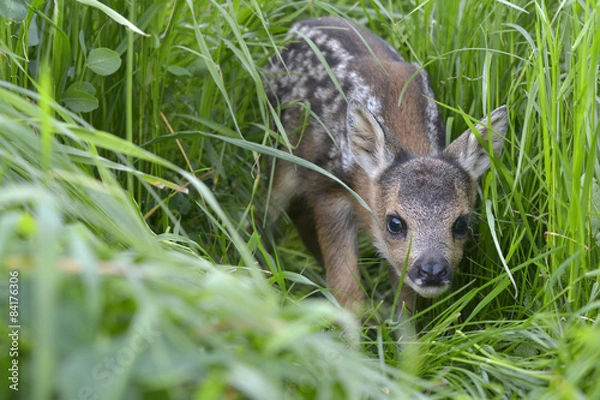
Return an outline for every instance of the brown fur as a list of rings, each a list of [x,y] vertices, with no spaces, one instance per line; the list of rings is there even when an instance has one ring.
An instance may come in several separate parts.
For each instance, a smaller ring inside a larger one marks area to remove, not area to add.
[[[438,295],[448,288],[451,277],[461,258],[468,220],[475,202],[476,180],[489,166],[488,154],[473,132],[467,131],[444,150],[445,133],[427,76],[418,66],[405,62],[399,54],[380,38],[343,20],[326,18],[298,22],[293,26],[290,36],[292,40],[281,52],[281,59],[273,57],[267,69],[270,73],[267,85],[273,104],[283,104],[282,120],[285,129],[297,146],[293,153],[327,170],[344,182],[368,204],[369,209],[362,206],[351,193],[331,179],[317,172],[278,160],[272,198],[278,209],[289,213],[307,247],[325,266],[327,283],[341,305],[356,312],[360,312],[364,299],[358,263],[357,230],[362,227],[369,232],[376,247],[390,262],[390,277],[396,281],[404,275],[401,299],[411,304],[415,292],[427,297]],[[486,141],[488,125],[498,134],[491,135],[493,152],[500,155],[507,123],[505,107],[491,112],[489,124],[486,118],[476,128]],[[327,63],[327,69],[307,42],[313,42]],[[303,125],[303,116],[308,108],[313,116]]]

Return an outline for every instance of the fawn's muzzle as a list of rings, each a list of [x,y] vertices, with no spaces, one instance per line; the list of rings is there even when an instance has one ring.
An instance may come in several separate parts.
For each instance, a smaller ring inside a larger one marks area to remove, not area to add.
[[[451,268],[447,260],[441,258],[421,257],[415,261],[413,268],[409,273],[409,277],[419,286],[439,286],[447,284],[450,280],[452,276]]]

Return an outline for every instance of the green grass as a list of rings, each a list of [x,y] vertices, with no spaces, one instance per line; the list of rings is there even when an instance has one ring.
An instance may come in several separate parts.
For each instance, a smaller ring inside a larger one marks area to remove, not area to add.
[[[18,360],[19,392],[13,391],[7,378],[0,387],[1,398],[125,399],[440,398],[600,398],[600,354],[598,312],[600,305],[600,140],[599,115],[600,9],[596,1],[407,1],[403,2],[239,1],[112,1],[104,11],[91,1],[33,1],[26,7],[18,0],[7,0],[0,7],[0,256],[2,312],[0,369],[7,371]],[[330,302],[320,267],[306,252],[289,222],[281,227],[281,240],[274,245],[252,228],[263,209],[272,170],[266,156],[290,157],[276,148],[287,140],[276,124],[277,111],[269,106],[262,85],[262,66],[283,42],[287,29],[295,19],[326,15],[344,15],[382,35],[408,59],[425,65],[447,126],[448,142],[467,128],[466,117],[478,118],[503,103],[509,108],[510,126],[503,155],[482,180],[478,219],[452,292],[436,301],[421,301],[414,319],[423,331],[418,339],[398,344],[389,319],[392,299],[385,266],[364,238],[360,241],[365,287],[373,306],[372,318],[362,327]],[[18,311],[18,356],[10,356],[10,312]],[[18,273],[18,309],[9,301],[10,276]]]

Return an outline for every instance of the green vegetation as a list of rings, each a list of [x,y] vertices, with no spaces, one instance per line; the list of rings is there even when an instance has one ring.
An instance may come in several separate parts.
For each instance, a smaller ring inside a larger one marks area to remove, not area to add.
[[[595,0],[542,1],[303,1],[118,0],[102,3],[95,0],[5,0],[0,3],[0,253],[1,288],[0,369],[9,375],[0,386],[0,397],[31,399],[211,399],[542,398],[569,399],[600,398],[600,248],[600,92],[600,7]],[[391,297],[384,264],[364,240],[362,255],[366,288],[375,310],[356,338],[347,337],[357,326],[353,318],[330,302],[320,267],[309,257],[289,223],[281,227],[282,238],[275,245],[252,229],[265,201],[271,169],[267,159],[286,138],[271,121],[278,113],[267,104],[262,84],[262,66],[283,40],[293,20],[322,15],[345,15],[384,37],[408,59],[422,63],[428,70],[451,140],[467,128],[468,115],[476,119],[503,103],[508,105],[510,124],[504,153],[482,180],[480,214],[452,293],[441,299],[423,302],[415,319],[423,331],[419,338],[399,345],[389,320]]]

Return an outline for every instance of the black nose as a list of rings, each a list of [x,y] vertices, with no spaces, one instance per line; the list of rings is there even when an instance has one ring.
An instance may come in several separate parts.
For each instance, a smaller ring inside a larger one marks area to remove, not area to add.
[[[411,276],[412,280],[418,283],[420,280],[420,285],[430,285],[432,286],[441,285],[449,281],[452,275],[451,269],[449,264],[445,259],[429,258],[422,258],[424,259],[419,259],[415,262]]]

